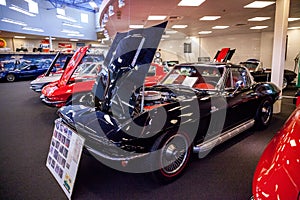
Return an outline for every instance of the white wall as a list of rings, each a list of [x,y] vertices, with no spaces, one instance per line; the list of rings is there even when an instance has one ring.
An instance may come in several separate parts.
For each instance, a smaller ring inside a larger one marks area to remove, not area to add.
[[[261,33],[238,34],[232,35],[228,35],[215,37],[211,37],[199,38],[200,39],[193,38],[182,40],[165,40],[160,43],[159,48],[161,51],[163,60],[179,60],[179,62],[196,62],[198,59],[198,57],[209,57],[213,59],[217,51],[223,48],[228,47],[237,50],[230,61],[237,64],[250,58],[255,58],[261,60],[266,68],[272,68],[273,38],[273,32],[263,32]],[[294,59],[300,50],[300,28],[295,30],[288,30],[287,56],[285,64],[285,69],[294,70]],[[183,44],[186,42],[192,42],[192,54],[183,54]]]

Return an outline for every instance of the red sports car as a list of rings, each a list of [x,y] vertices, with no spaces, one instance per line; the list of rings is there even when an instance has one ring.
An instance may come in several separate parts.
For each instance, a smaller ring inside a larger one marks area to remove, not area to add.
[[[66,69],[60,79],[49,84],[42,89],[42,93],[41,97],[42,101],[48,105],[57,107],[61,107],[67,104],[72,101],[72,98],[78,97],[91,91],[95,81],[97,74],[102,68],[102,62],[99,62],[95,56],[89,56],[87,53],[89,47],[82,47],[77,50],[74,55],[71,59]]]
[[[73,103],[78,100],[83,101],[83,99],[88,97],[87,93],[91,92],[94,85],[97,74],[100,70],[105,70],[101,63],[98,62],[93,58],[85,55],[89,47],[83,47],[78,50],[71,59],[67,68],[60,79],[51,83],[43,88],[41,98],[43,102],[50,106],[61,107],[65,105]],[[163,66],[153,63],[152,63],[150,68],[145,82],[145,86],[150,86],[154,85],[162,79],[166,75],[167,71]]]
[[[253,199],[258,200],[271,200],[275,199],[286,200],[300,200],[300,106],[298,106],[285,123],[281,130],[278,132],[268,145],[262,155],[259,162],[254,175],[252,190],[253,194]]]
[[[162,80],[165,76],[169,70],[168,68],[163,66],[156,63],[151,63],[149,70],[146,76],[145,82],[145,86],[152,86],[156,84]]]

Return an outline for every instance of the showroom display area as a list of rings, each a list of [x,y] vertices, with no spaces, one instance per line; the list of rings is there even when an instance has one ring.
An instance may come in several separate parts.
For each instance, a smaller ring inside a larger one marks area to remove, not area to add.
[[[142,199],[149,198],[149,193],[155,199],[248,199],[251,195],[252,179],[258,161],[264,149],[270,140],[283,124],[295,107],[291,99],[283,99],[283,108],[281,113],[274,115],[271,123],[268,129],[261,131],[249,130],[217,147],[206,157],[200,160],[196,157],[184,175],[177,181],[168,185],[162,186],[155,183],[145,174],[124,173],[106,167],[93,157],[83,154],[80,163],[72,198],[77,199]],[[0,159],[1,179],[0,197],[6,199],[66,199],[66,196],[47,168],[46,161],[53,132],[54,120],[58,117],[56,113],[57,109],[45,106],[39,99],[39,94],[29,89],[30,81],[0,84],[1,125],[0,130],[2,138],[0,142]],[[295,92],[294,87],[288,87],[283,94],[293,96]]]

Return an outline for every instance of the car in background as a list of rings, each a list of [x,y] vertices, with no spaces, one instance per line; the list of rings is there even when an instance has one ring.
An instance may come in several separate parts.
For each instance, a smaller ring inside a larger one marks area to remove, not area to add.
[[[145,79],[145,86],[151,86],[156,84],[163,79],[165,75],[169,72],[169,68],[165,66],[161,65],[157,63],[151,63],[150,67]]]
[[[153,177],[160,182],[167,183],[173,181],[182,175],[188,165],[192,152],[198,153],[202,157],[214,147],[255,125],[260,128],[266,128],[271,121],[273,110],[273,103],[278,99],[280,91],[277,86],[272,83],[255,83],[246,67],[225,63],[185,63],[175,66],[164,78],[159,84],[149,87],[144,87],[144,81],[164,29],[159,27],[167,24],[163,23],[154,27],[155,31],[150,28],[146,29],[136,29],[115,37],[108,54],[112,55],[107,66],[108,70],[106,77],[98,78],[95,84],[99,90],[95,90],[95,106],[71,105],[62,107],[58,112],[60,118],[55,121],[65,128],[74,131],[85,139],[84,145],[87,150],[100,161],[115,169],[128,172],[152,172]],[[109,52],[118,52],[113,55]]]
[[[73,101],[75,96],[79,98],[89,92],[90,92],[97,76],[97,73],[101,70],[102,66],[102,62],[99,61],[96,55],[89,56],[88,52],[89,46],[78,48],[74,54],[59,80],[53,82],[47,85],[42,89],[40,99],[46,104],[50,106],[60,107],[70,103]]]
[[[0,80],[8,81],[9,82],[13,82],[17,80],[24,79],[33,79],[46,72],[48,68],[46,67],[42,67],[38,64],[30,64],[26,65],[16,69],[8,70],[4,69],[0,71]]]
[[[247,61],[239,63],[247,67],[251,73],[251,74],[256,82],[260,82],[271,81],[271,69],[264,68],[262,62],[257,59],[248,59]],[[284,69],[284,75],[282,89],[286,88],[287,86],[293,82],[297,75],[296,73],[290,70],[288,70]]]
[[[300,127],[300,105],[292,113],[278,133],[274,136],[265,149],[259,161],[254,174],[252,189],[253,196],[252,199],[257,200],[267,200],[271,199],[290,200],[300,200]]]
[[[58,52],[50,65],[47,71],[43,74],[37,77],[35,80],[31,81],[30,86],[31,89],[36,92],[41,92],[42,88],[48,84],[55,81],[59,80],[62,74],[69,62],[71,58],[71,56],[67,56],[65,61],[64,64],[63,68],[54,72],[53,71],[56,65],[56,62],[61,54],[62,53]]]

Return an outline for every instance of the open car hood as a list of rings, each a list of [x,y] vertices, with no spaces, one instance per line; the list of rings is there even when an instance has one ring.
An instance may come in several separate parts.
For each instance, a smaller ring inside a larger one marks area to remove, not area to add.
[[[105,113],[111,112],[115,116],[121,119],[130,118],[129,110],[132,105],[130,105],[130,100],[132,95],[136,89],[142,87],[144,84],[145,78],[156,51],[162,35],[168,22],[165,22],[155,26],[143,29],[137,29],[122,33],[117,33],[117,34],[110,49],[104,62],[104,66],[107,66],[108,72],[106,75],[100,73],[93,88],[93,92],[95,97],[96,108]]]
[[[80,47],[74,54],[68,64],[61,77],[58,82],[59,87],[66,85],[74,72],[84,56],[88,50],[90,48],[87,46],[85,47]]]

